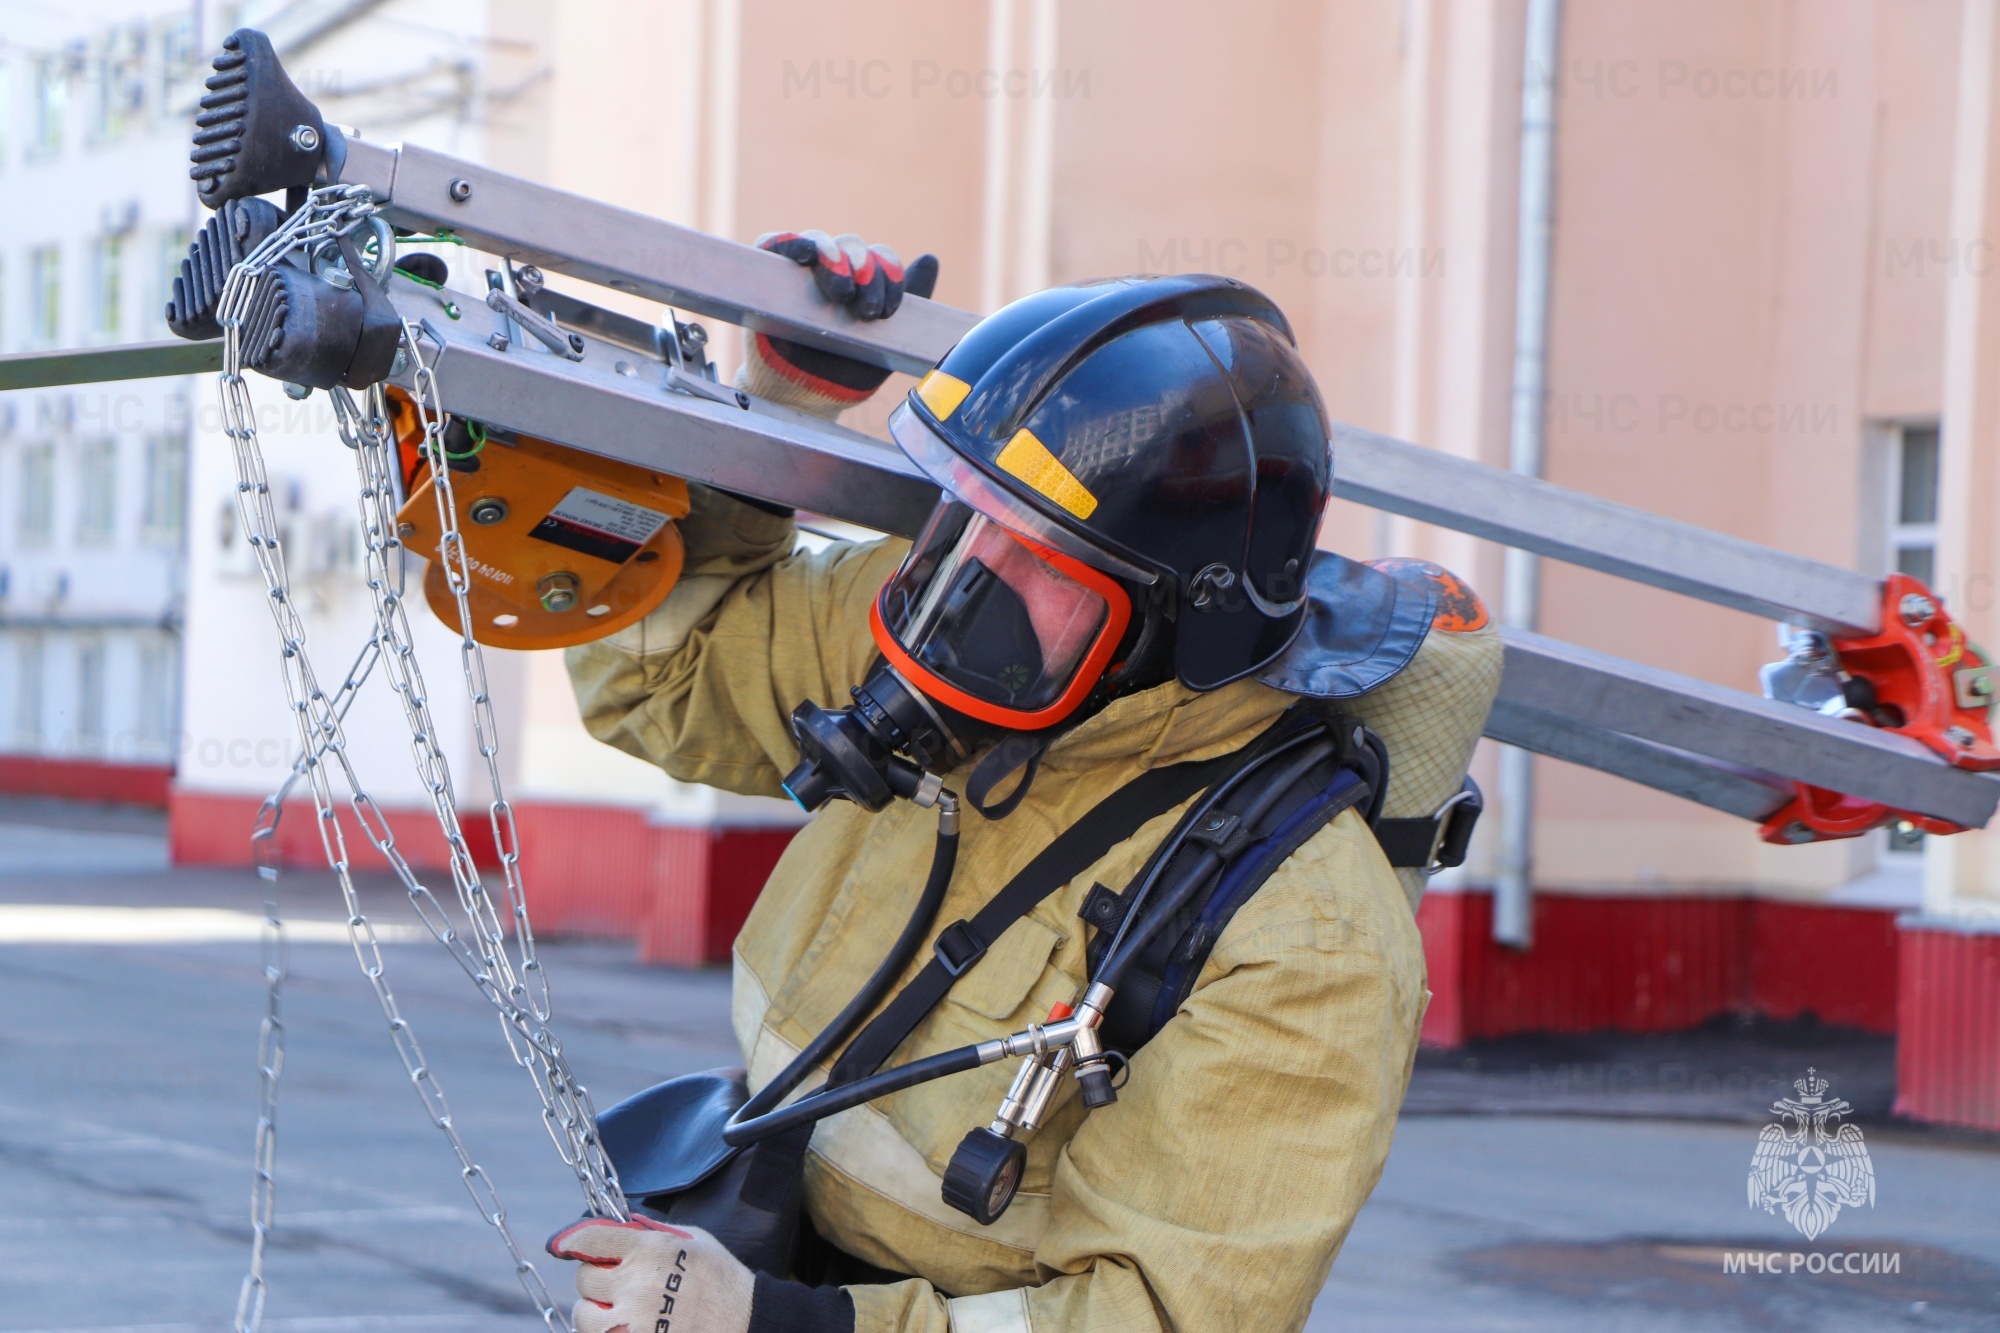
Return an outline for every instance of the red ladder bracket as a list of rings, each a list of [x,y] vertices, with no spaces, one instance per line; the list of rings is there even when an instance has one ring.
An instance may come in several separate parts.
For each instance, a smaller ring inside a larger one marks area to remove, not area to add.
[[[2000,674],[1924,584],[1905,574],[1892,574],[1884,581],[1882,627],[1876,634],[1832,641],[1843,672],[1873,688],[1874,706],[1867,710],[1875,724],[1917,740],[1955,766],[1977,771],[2000,770],[2000,748],[1996,747],[1988,716]],[[1782,845],[1856,836],[1893,822],[1908,822],[1930,833],[1947,834],[1963,831],[1961,826],[1800,783],[1794,798],[1762,824],[1763,840]]]

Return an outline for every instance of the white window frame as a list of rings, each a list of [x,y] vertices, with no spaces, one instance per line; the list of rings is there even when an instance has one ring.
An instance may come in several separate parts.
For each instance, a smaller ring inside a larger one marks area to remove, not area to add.
[[[19,449],[17,460],[19,486],[15,516],[15,541],[23,549],[46,549],[54,545],[56,536],[56,451],[52,441],[32,441]]]
[[[115,544],[118,535],[120,446],[116,436],[91,436],[76,445],[76,476],[77,480],[75,541],[78,546],[103,547]]]
[[[152,436],[146,441],[142,530],[147,541],[157,545],[177,546],[184,540],[186,525],[188,465],[189,447],[185,432],[163,432]]]
[[[38,630],[27,630],[13,634],[15,657],[15,688],[10,729],[15,746],[29,753],[39,753],[44,745],[47,671],[46,635]]]
[[[154,756],[171,756],[178,724],[179,674],[180,657],[176,640],[164,634],[149,637],[141,643],[139,657],[137,736],[139,748]]]
[[[28,253],[28,343],[35,347],[54,347],[61,341],[63,327],[62,310],[62,249],[59,244],[52,243],[34,247]]]
[[[108,231],[99,234],[91,245],[91,298],[90,321],[92,334],[101,339],[115,339],[122,329],[125,291],[124,275],[126,252],[125,238],[120,232]]]
[[[1938,532],[1936,497],[1941,485],[1942,462],[1940,430],[1937,422],[1910,421],[1899,423],[1894,427],[1889,440],[1889,473],[1885,490],[1888,509],[1886,516],[1887,547],[1885,568],[1890,571],[1900,570],[1903,551],[1921,550],[1928,553],[1934,580]],[[1906,522],[1902,516],[1902,486],[1906,450],[1913,432],[1928,436],[1932,447],[1938,450],[1937,463],[1940,476],[1934,481],[1932,513],[1928,521]]]
[[[81,755],[100,757],[105,755],[109,740],[109,643],[102,635],[91,634],[77,636],[74,643],[76,702],[75,751]]]
[[[1884,573],[1900,572],[1903,552],[1921,550],[1930,555],[1930,582],[1935,580],[1938,525],[1935,508],[1943,483],[1941,424],[1935,419],[1915,419],[1886,423],[1881,428],[1882,458],[1879,567]],[[1903,488],[1905,451],[1912,433],[1927,435],[1936,451],[1937,476],[1933,483],[1933,511],[1928,521],[1906,521],[1903,517]],[[1925,839],[1923,832],[1892,825],[1881,832],[1882,854],[1899,859],[1922,856]]]
[[[59,156],[64,148],[70,85],[70,58],[67,54],[50,52],[35,57],[30,63],[29,92],[33,103],[25,156],[44,158]]]

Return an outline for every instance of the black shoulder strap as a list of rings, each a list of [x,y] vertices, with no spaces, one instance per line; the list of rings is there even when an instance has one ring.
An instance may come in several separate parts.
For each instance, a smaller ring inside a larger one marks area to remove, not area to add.
[[[1163,871],[1170,879],[1206,863],[1214,865],[1203,886],[1183,901],[1124,975],[1103,1022],[1104,1044],[1129,1055],[1157,1033],[1184,1000],[1215,942],[1238,909],[1302,846],[1345,809],[1375,806],[1383,772],[1379,742],[1362,727],[1338,718],[1318,720],[1335,744],[1307,769],[1256,774],[1195,824],[1183,818],[1122,894],[1094,884],[1079,915],[1096,933],[1088,952],[1094,973],[1134,904],[1134,886]],[[1219,840],[1208,831],[1219,826],[1228,830]],[[1149,918],[1159,910],[1155,902],[1142,909]]]
[[[1431,816],[1407,818],[1380,818],[1373,823],[1376,836],[1392,866],[1436,870],[1464,864],[1473,830],[1483,810],[1483,795],[1477,783],[1469,775],[1464,778],[1460,789]]]
[[[1099,803],[1040,852],[969,921],[962,920],[944,928],[935,943],[933,959],[854,1040],[833,1067],[828,1084],[841,1084],[879,1069],[922,1020],[943,999],[957,977],[973,966],[1007,928],[1060,886],[1070,881],[1150,820],[1184,802],[1244,761],[1245,750],[1208,760],[1147,771]]]

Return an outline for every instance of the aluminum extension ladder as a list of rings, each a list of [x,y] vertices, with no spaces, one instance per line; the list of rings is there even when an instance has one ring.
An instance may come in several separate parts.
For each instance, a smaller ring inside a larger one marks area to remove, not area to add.
[[[1485,734],[1508,745],[1601,770],[1760,824],[1770,841],[1799,842],[1860,831],[1891,818],[1919,818],[1928,827],[1984,827],[2000,801],[2000,760],[1984,721],[1995,678],[1943,612],[1916,617],[1928,592],[1896,575],[1884,581],[1362,430],[1335,427],[1336,494],[1366,505],[1829,635],[1848,669],[1910,703],[1904,727],[1871,727],[1526,632],[1506,631],[1505,677]],[[393,282],[390,298],[439,350],[435,382],[445,411],[892,534],[913,535],[935,500],[935,489],[892,444],[691,379],[655,326],[549,291],[537,306],[581,339],[582,358],[554,354],[484,299]],[[334,183],[367,185],[395,226],[449,232],[511,264],[542,269],[903,372],[925,372],[978,318],[969,312],[910,296],[890,320],[863,324],[825,301],[788,259],[422,148],[349,139]],[[0,390],[218,370],[220,343],[172,342],[0,357]]]

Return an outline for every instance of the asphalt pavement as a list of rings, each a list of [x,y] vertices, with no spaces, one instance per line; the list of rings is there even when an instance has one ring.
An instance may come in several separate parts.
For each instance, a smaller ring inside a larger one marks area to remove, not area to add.
[[[1386,1172],[1323,1292],[1308,1329],[2000,1329],[2000,1141],[1899,1127],[1878,1111],[1885,1044],[1813,1031],[1678,1038],[1678,1045],[1524,1045],[1425,1057]],[[256,933],[261,887],[249,874],[165,869],[158,828],[131,817],[9,804],[0,815],[0,1333],[180,1333],[230,1327],[247,1253],[257,1028],[265,1001]],[[474,1211],[443,1136],[426,1122],[340,929],[338,903],[326,876],[292,872],[281,882],[295,929],[282,1005],[288,1038],[279,1115],[279,1223],[268,1262],[268,1329],[309,1333],[538,1329],[493,1229]],[[544,1133],[527,1075],[510,1061],[493,1015],[387,882],[368,882],[365,909],[387,929],[386,970],[472,1154],[493,1177],[524,1248],[579,1211],[579,1192]],[[733,1061],[726,974],[639,968],[625,946],[554,942],[544,948],[570,1060],[604,1106],[661,1078]],[[1786,1068],[1804,1058],[1853,1086],[1878,1185],[1873,1207],[1846,1210],[1815,1243],[1746,1202],[1759,1111]],[[1813,1255],[1880,1255],[1875,1272],[1815,1272]],[[560,1291],[568,1276],[546,1259],[540,1268]]]

